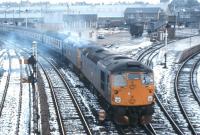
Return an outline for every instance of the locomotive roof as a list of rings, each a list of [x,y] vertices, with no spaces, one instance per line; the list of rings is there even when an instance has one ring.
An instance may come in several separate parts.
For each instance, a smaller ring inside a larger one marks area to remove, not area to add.
[[[111,72],[121,72],[125,71],[140,72],[152,72],[152,70],[148,67],[142,64],[142,63],[135,60],[129,57],[121,55],[113,55],[115,56],[108,57],[101,61],[101,62],[107,69],[108,70]]]
[[[91,60],[96,64],[97,64],[97,62],[111,55],[113,55],[113,54],[106,50],[102,47],[98,46],[87,46],[87,48],[84,48],[83,53],[83,54]]]
[[[120,60],[115,61],[117,60],[112,60],[111,64],[107,66],[108,70],[112,72],[121,72],[125,71],[136,72],[153,72],[150,68],[137,61],[135,61],[132,59],[118,59]]]
[[[83,49],[83,54],[91,60],[96,64],[98,63],[99,64],[107,70],[111,72],[118,72],[129,71],[146,72],[152,72],[152,70],[148,67],[133,59],[124,55],[121,55],[113,53],[107,50],[102,47],[98,46],[90,46],[88,47]]]

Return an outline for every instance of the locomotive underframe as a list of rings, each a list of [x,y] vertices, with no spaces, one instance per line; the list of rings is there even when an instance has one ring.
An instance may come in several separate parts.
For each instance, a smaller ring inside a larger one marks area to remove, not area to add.
[[[117,106],[113,106],[112,109],[114,113],[113,115],[115,120],[117,121],[117,123],[121,124],[119,120],[125,121],[122,118],[127,119],[127,124],[131,125],[135,126],[133,125],[144,124],[149,123],[151,120],[153,112],[154,114],[154,110],[153,105],[155,104],[150,104],[152,105],[145,106],[129,107]],[[122,123],[123,125],[123,122]]]

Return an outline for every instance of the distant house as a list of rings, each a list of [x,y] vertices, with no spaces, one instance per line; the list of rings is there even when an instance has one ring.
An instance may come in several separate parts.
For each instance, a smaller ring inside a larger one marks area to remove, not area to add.
[[[164,13],[162,9],[161,8],[153,7],[149,7],[147,8],[126,8],[125,12],[124,13],[124,17],[126,21],[127,25],[128,24],[136,22],[141,22],[145,23],[151,20],[158,20],[163,19],[164,15]]]

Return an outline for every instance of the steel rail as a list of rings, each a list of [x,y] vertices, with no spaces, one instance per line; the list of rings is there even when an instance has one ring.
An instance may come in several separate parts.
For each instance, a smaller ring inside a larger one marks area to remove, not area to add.
[[[181,71],[184,66],[188,61],[199,53],[200,52],[196,53],[187,58],[179,68],[177,72],[175,78],[174,85],[175,89],[174,87],[175,95],[176,97],[180,108],[187,122],[188,122],[189,128],[194,135],[198,135],[197,134],[194,127],[193,126],[184,108],[179,96],[178,89],[178,79],[181,73]]]
[[[8,75],[6,81],[6,85],[5,86],[3,95],[1,100],[0,107],[0,118],[2,116],[2,112],[4,105],[5,100],[7,93],[7,92],[9,85],[10,78],[11,72],[11,59],[9,53],[8,54],[9,60],[9,64]]]
[[[77,101],[72,91],[71,91],[70,87],[66,81],[63,76],[60,72],[56,67],[56,66],[52,64],[49,60],[46,59],[52,66],[54,69],[58,74],[62,80],[64,84],[67,89],[67,91],[68,91],[70,96],[71,96],[73,102],[77,110],[79,115],[80,115],[81,119],[82,122],[85,129],[86,129],[86,133],[89,135],[92,135],[92,132],[84,116],[84,115],[81,110]]]

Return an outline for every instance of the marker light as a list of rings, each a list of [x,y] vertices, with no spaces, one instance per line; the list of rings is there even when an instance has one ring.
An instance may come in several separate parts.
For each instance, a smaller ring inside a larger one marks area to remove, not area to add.
[[[153,100],[153,96],[148,96],[147,100],[149,101],[147,102],[152,102]]]
[[[114,100],[116,103],[120,103],[121,102],[121,98],[119,97],[115,97]]]

